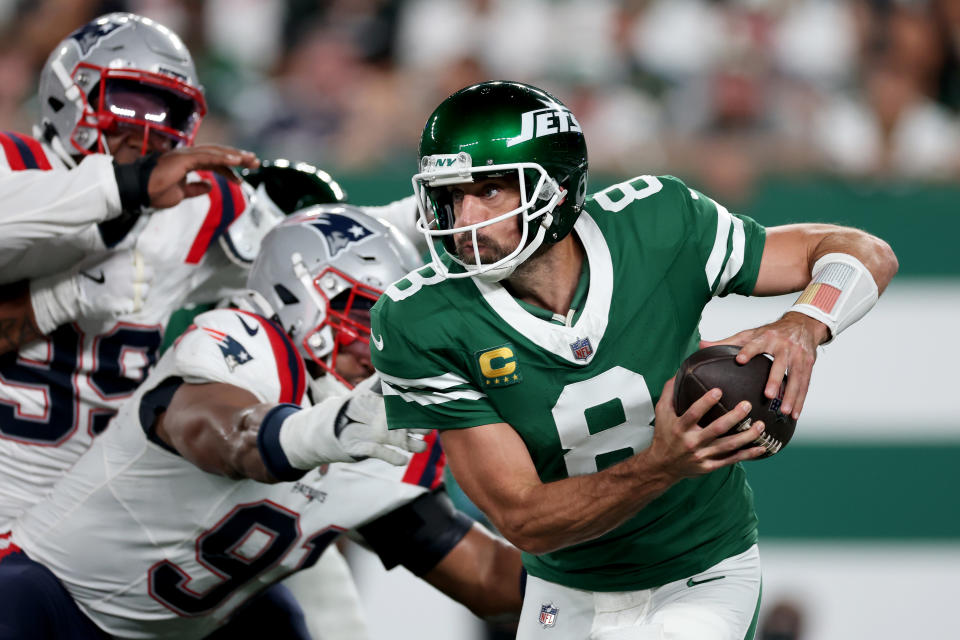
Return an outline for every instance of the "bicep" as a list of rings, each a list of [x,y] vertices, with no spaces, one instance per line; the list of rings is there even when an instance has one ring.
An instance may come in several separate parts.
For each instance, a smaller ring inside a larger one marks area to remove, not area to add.
[[[522,505],[523,497],[527,491],[542,484],[524,442],[513,428],[506,422],[441,432],[441,441],[448,463],[455,478],[469,498],[488,516],[498,528],[502,528],[503,519],[510,515],[510,511]]]

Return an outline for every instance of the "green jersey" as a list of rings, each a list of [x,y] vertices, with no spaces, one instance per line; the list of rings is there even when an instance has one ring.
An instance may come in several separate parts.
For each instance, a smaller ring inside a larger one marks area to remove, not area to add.
[[[665,382],[674,375],[683,359],[698,348],[700,314],[713,295],[749,294],[755,287],[766,231],[753,220],[736,215],[672,177],[641,176],[591,195],[573,229],[585,248],[587,268],[571,313],[561,322],[518,302],[501,285],[472,278],[442,279],[427,265],[390,287],[374,308],[372,322],[373,362],[382,375],[390,428],[462,429],[506,421],[521,435],[543,483],[599,471],[648,447],[653,436],[654,407]],[[528,573],[566,586],[597,591],[617,591],[649,588],[691,575],[751,546],[756,540],[756,516],[743,469],[738,465],[679,482],[616,529],[596,539],[539,556],[523,554]]]

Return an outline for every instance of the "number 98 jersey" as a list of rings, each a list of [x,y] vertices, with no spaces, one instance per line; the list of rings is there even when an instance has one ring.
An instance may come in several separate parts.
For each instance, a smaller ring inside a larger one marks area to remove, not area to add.
[[[113,319],[80,318],[19,349],[0,356],[0,530],[30,506],[40,500],[107,426],[121,405],[143,381],[156,361],[165,325],[171,315],[202,287],[242,287],[246,273],[231,263],[220,249],[216,240],[246,207],[239,186],[212,172],[200,172],[195,175],[213,183],[208,195],[186,199],[175,207],[141,217],[129,234],[118,243],[117,249],[137,249],[155,274],[142,309]],[[106,251],[95,224],[82,233],[61,235],[35,241],[3,269],[4,280],[54,273],[70,268],[82,257]],[[46,162],[46,177],[64,182],[61,188],[18,189],[22,196],[57,209],[50,201],[65,197],[63,189],[75,182],[77,169],[69,171],[54,160],[55,168]],[[75,212],[79,218],[97,208],[96,193],[110,191],[104,183],[98,189],[88,188],[86,210]],[[111,168],[103,180],[114,181]],[[99,274],[94,272],[85,276],[95,280]],[[45,157],[55,159],[48,150]]]
[[[144,384],[122,408],[111,426],[56,485],[48,498],[28,510],[14,525],[12,542],[56,574],[86,615],[108,633],[123,637],[186,639],[205,637],[252,596],[291,573],[311,566],[337,535],[376,519],[439,485],[438,468],[426,474],[428,462],[443,464],[434,438],[428,438],[433,448],[414,457],[406,467],[395,467],[379,460],[330,465],[309,472],[297,482],[266,484],[247,479],[237,480],[201,471],[153,435],[154,416],[166,407],[180,381],[195,384],[222,382],[249,390],[261,402],[303,402],[306,378],[302,360],[279,326],[254,314],[222,309],[201,314],[173,347],[166,352]]]
[[[731,215],[725,208],[671,177],[642,176],[591,195],[573,230],[586,251],[584,272],[568,318],[552,318],[550,313],[515,300],[503,286],[472,278],[443,280],[427,265],[390,287],[374,308],[372,322],[373,361],[383,380],[390,428],[458,429],[507,422],[521,435],[543,483],[599,471],[646,448],[652,440],[655,402],[683,359],[698,348],[701,311],[714,295],[749,294],[755,285],[765,239],[765,229],[749,218]],[[756,539],[756,517],[742,468],[738,465],[702,477],[683,480],[615,530],[591,541],[539,556],[523,555],[528,573],[566,586],[593,591],[641,590],[690,575],[750,546]]]

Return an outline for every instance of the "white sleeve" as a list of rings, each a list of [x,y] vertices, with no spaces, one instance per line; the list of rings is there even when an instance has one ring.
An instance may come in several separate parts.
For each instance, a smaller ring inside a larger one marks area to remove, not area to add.
[[[262,402],[302,404],[306,387],[306,374],[302,359],[289,339],[277,325],[255,314],[233,309],[217,309],[199,315],[171,349],[174,361],[164,377],[179,376],[187,383],[198,384],[213,382],[227,383],[250,391]]]
[[[383,206],[359,206],[361,210],[368,215],[385,220],[391,224],[403,235],[412,242],[418,253],[423,254],[427,251],[426,237],[417,230],[417,222],[419,215],[416,196],[412,195]]]
[[[122,209],[111,156],[106,155],[89,155],[76,168],[68,171],[25,170],[0,173],[0,257],[0,268],[16,260],[17,256],[38,241],[58,236],[81,233],[92,225],[119,215]]]

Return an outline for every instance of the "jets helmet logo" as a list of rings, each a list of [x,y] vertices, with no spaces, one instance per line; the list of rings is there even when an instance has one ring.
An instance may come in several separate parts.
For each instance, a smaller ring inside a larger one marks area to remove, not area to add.
[[[531,111],[525,112],[521,115],[521,130],[519,134],[506,140],[506,144],[508,148],[532,139],[554,134],[571,132],[583,134],[579,123],[571,112],[565,106],[555,103],[549,103],[547,107]]]
[[[327,242],[330,256],[334,257],[352,244],[371,236],[374,232],[352,218],[345,215],[334,213],[326,213],[316,218],[310,225],[319,230]]]
[[[83,54],[85,55],[104,37],[116,30],[124,26],[125,22],[117,21],[106,18],[98,21],[88,23],[71,33],[69,37],[75,39]]]

